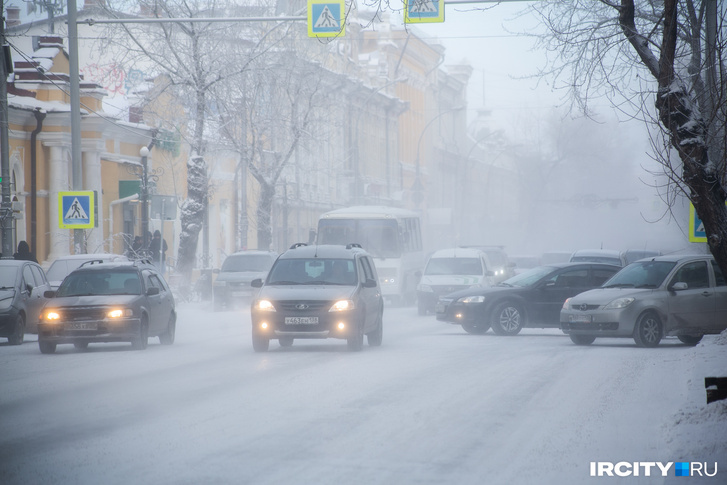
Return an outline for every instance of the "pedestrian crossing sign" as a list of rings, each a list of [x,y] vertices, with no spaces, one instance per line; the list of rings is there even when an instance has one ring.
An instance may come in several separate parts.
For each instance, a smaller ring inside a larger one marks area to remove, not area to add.
[[[444,22],[444,0],[405,0],[405,23],[439,23]]]
[[[693,205],[690,201],[689,208],[689,242],[699,242],[706,243],[707,239],[706,232],[703,221],[699,218]]]
[[[345,35],[345,0],[308,0],[308,33],[309,37],[333,37]]]
[[[94,213],[95,205],[94,191],[74,191],[72,192],[58,192],[58,198],[59,228],[64,229],[82,229],[95,227]]]

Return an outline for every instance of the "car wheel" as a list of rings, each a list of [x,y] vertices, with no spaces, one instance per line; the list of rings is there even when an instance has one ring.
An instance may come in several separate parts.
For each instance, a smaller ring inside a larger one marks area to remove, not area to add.
[[[648,312],[641,315],[637,321],[634,331],[633,337],[638,347],[657,347],[662,337],[662,326],[659,318],[654,312]]]
[[[367,340],[369,346],[379,346],[382,344],[383,336],[383,318],[380,312],[377,318],[377,325],[375,330],[366,334]]]
[[[481,323],[462,323],[461,325],[464,330],[469,334],[478,335],[485,334],[491,326],[489,324]]]
[[[420,316],[424,316],[428,314],[428,311],[425,303],[420,300],[418,300],[417,305],[418,315]]]
[[[294,342],[294,338],[290,337],[282,337],[278,339],[281,347],[290,347],[292,346]]]
[[[148,343],[148,322],[146,317],[142,317],[142,319],[140,323],[139,336],[132,341],[132,346],[134,350],[146,350]]]
[[[83,350],[87,349],[89,344],[88,342],[74,342],[74,346],[76,349]]]
[[[253,334],[252,339],[253,348],[255,352],[267,352],[269,348],[269,339],[265,337]]]
[[[585,335],[577,335],[569,334],[570,338],[574,344],[586,346],[591,344],[595,341],[596,337]]]
[[[38,341],[41,353],[46,354],[51,354],[55,352],[56,348],[56,344],[48,342],[41,340]]]
[[[8,339],[9,345],[20,345],[24,342],[25,326],[25,319],[22,314],[18,314],[16,319],[14,332]]]
[[[347,338],[347,345],[349,350],[354,351],[358,351],[362,350],[363,346],[364,338],[363,327],[363,323],[358,323],[355,327],[352,335]]]
[[[503,302],[496,306],[492,314],[491,325],[492,331],[498,335],[512,336],[519,333],[525,324],[525,316],[520,306],[512,302]]]
[[[166,332],[159,335],[159,340],[162,345],[171,345],[175,342],[176,324],[176,316],[173,312],[170,316],[170,318]]]
[[[692,335],[681,335],[677,337],[680,341],[686,345],[691,346],[695,346],[702,340],[703,336],[703,335],[694,336]]]

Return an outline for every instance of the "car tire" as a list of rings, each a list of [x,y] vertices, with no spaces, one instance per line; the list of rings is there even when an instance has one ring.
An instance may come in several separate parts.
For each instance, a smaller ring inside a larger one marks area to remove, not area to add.
[[[159,335],[159,340],[162,345],[171,345],[175,342],[176,326],[176,313],[171,313],[170,318],[166,332]]]
[[[383,318],[380,312],[377,318],[377,325],[375,330],[366,334],[367,340],[368,345],[374,347],[382,345],[383,335]]]
[[[56,345],[57,344],[48,342],[41,340],[38,341],[39,345],[39,348],[41,353],[46,354],[53,354],[56,350]]]
[[[525,316],[523,312],[522,307],[512,302],[506,301],[497,305],[492,312],[491,327],[494,333],[498,335],[509,336],[517,335],[522,329],[525,323]]]
[[[292,337],[280,337],[278,340],[281,347],[291,347],[294,343],[294,338]]]
[[[658,346],[662,337],[662,325],[658,315],[652,312],[646,312],[639,317],[635,326],[633,337],[638,347],[645,347],[652,348]]]
[[[347,346],[350,351],[361,351],[363,347],[364,340],[363,323],[361,322],[355,326],[353,334],[347,338]]]
[[[85,350],[88,348],[89,342],[74,342],[74,344],[73,344],[75,348],[81,350]]]
[[[698,336],[690,335],[681,335],[677,337],[680,341],[686,345],[691,346],[695,346],[702,340],[703,336],[704,335],[696,335]]]
[[[25,319],[23,314],[18,314],[16,319],[14,333],[8,337],[8,343],[11,345],[20,345],[24,342],[25,328]]]
[[[570,334],[569,336],[572,342],[577,345],[586,346],[591,345],[595,341],[596,337],[585,335],[576,335]]]
[[[142,317],[140,324],[139,332],[139,336],[131,341],[133,350],[145,350],[148,345],[148,334],[149,330],[148,323],[146,317]]]
[[[253,348],[255,352],[267,352],[269,348],[269,339],[265,337],[253,334],[252,339]]]
[[[489,329],[491,325],[484,323],[462,323],[461,325],[464,330],[469,334],[476,335],[481,335],[486,333]]]

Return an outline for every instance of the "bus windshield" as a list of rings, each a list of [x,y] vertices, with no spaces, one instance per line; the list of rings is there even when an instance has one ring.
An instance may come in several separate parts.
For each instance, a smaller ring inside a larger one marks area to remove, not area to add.
[[[397,221],[393,219],[323,219],[319,221],[318,244],[328,244],[345,245],[351,243],[358,243],[375,258],[397,258],[401,256],[401,249],[398,238],[398,228]]]

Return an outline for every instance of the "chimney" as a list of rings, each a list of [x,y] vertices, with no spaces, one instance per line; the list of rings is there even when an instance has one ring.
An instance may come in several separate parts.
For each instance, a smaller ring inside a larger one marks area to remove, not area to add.
[[[6,20],[6,26],[11,27],[22,24],[19,16],[20,12],[20,8],[13,5],[11,5],[6,8],[7,17]]]

